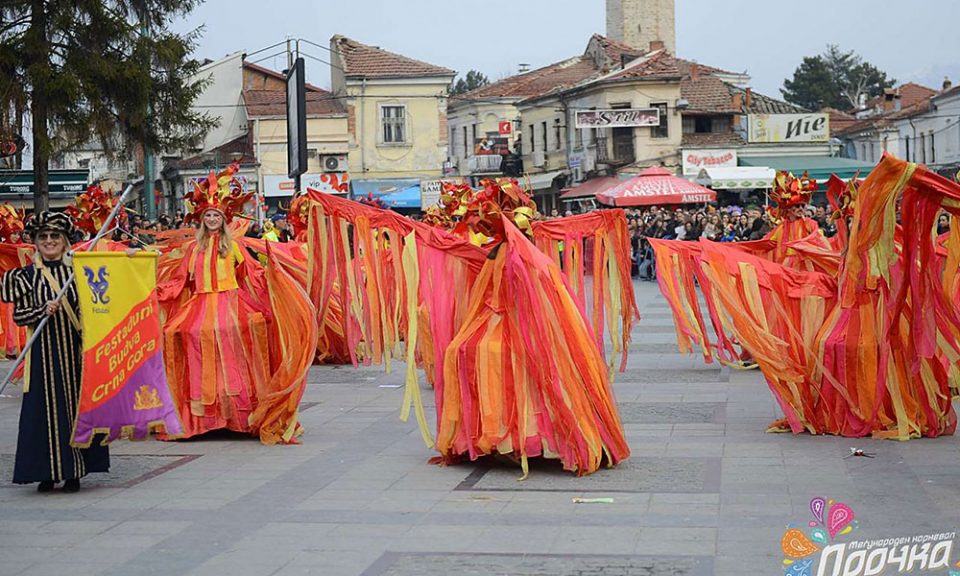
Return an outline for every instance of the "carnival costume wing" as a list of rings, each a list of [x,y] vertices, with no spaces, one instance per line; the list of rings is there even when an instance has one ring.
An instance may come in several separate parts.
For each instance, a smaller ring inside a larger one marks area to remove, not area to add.
[[[836,275],[801,270],[724,245],[702,243],[684,267],[675,265],[682,251],[660,243],[657,264],[668,272],[660,284],[678,319],[678,338],[698,339],[702,325],[691,311],[696,295],[687,273],[696,274],[705,298],[716,312],[714,323],[746,349],[759,365],[786,418],[771,429],[902,439],[953,433],[957,422],[950,398],[956,391],[960,353],[960,321],[956,308],[956,265],[936,266],[935,221],[940,208],[960,214],[960,187],[918,166],[885,156],[858,190],[845,256]],[[946,241],[946,262],[960,262],[960,242]],[[902,198],[902,232],[897,229],[897,198]]]

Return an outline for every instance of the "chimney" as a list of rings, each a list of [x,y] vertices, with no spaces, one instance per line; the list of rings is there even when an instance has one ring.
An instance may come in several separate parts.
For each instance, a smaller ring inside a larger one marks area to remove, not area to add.
[[[945,76],[943,81],[942,88],[943,91],[949,90],[952,86],[952,82],[951,82],[950,78]]]
[[[661,50],[665,48],[664,42],[660,40],[654,40],[649,43],[649,49],[651,52]]]
[[[697,82],[699,79],[699,65],[695,62],[690,64],[690,78],[693,82]]]
[[[732,97],[732,108],[736,110],[737,112],[741,112],[743,108],[743,94],[739,92],[735,92]]]
[[[745,105],[747,109],[752,108],[752,89],[748,86],[745,90]]]

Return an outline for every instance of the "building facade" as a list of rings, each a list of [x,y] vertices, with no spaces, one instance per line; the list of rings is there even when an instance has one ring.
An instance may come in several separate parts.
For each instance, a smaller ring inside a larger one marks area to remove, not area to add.
[[[418,185],[423,181],[435,181],[443,176],[443,167],[448,157],[447,90],[456,73],[452,70],[403,56],[335,34],[330,41],[332,94],[343,106],[347,115],[349,142],[348,163],[351,175],[351,188],[354,196],[383,195]]]

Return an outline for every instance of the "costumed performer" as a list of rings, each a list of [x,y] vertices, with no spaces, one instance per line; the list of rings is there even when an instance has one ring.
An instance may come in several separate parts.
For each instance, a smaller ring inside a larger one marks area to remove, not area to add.
[[[0,271],[7,271],[27,265],[32,259],[33,247],[22,243],[22,236],[24,228],[24,214],[22,210],[18,210],[9,204],[2,204],[0,208],[0,260]],[[0,303],[0,354],[4,355],[9,358],[17,358],[27,338],[25,328],[17,325],[13,318],[13,305],[6,303]]]
[[[313,319],[315,312],[301,289],[276,265],[266,272],[254,258],[249,258],[233,236],[243,237],[243,229],[232,233],[228,225],[252,196],[235,176],[238,167],[234,164],[218,175],[211,173],[186,196],[189,211],[184,221],[200,223],[196,238],[181,247],[182,258],[172,278],[159,286],[159,295],[168,317],[164,330],[166,370],[187,438],[219,429],[258,435],[264,443],[292,443],[300,433],[297,411],[316,338],[316,327],[303,318]]]
[[[70,277],[71,265],[67,251],[73,226],[68,216],[59,213],[43,212],[32,220],[27,230],[38,248],[31,265],[6,272],[0,283],[0,300],[14,304],[13,318],[18,325],[33,328],[46,316],[50,318],[26,358],[26,372],[15,463],[13,482],[20,484],[39,482],[39,492],[50,492],[58,482],[64,482],[63,492],[79,491],[80,479],[90,472],[107,472],[109,468],[108,448],[96,442],[87,449],[74,448],[70,444],[79,401],[83,350],[80,329],[78,298],[75,284],[71,282],[61,302],[53,302]]]

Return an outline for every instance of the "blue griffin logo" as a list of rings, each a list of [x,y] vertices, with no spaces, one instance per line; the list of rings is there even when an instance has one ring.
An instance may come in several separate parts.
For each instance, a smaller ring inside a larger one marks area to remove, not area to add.
[[[92,300],[93,304],[100,304],[104,305],[109,303],[110,299],[106,294],[109,287],[109,283],[107,279],[109,275],[106,266],[100,266],[95,275],[94,271],[91,267],[85,266],[83,268],[87,279],[87,283],[93,293]]]

